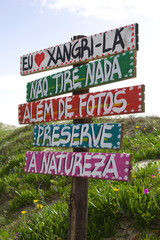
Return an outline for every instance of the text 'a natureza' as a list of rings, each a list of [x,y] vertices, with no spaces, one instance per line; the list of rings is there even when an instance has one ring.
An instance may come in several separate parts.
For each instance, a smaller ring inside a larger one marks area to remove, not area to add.
[[[63,120],[83,118],[97,117],[101,116],[126,114],[133,113],[139,113],[144,111],[144,85],[135,86],[107,91],[93,93],[83,94],[72,96],[60,98],[55,98],[39,101],[22,104],[19,105],[19,111],[18,109],[19,117],[19,123],[21,124],[41,122],[45,122]]]
[[[56,175],[76,177],[96,178],[101,179],[121,181],[129,181],[130,176],[131,164],[131,154],[111,153],[97,153],[75,152],[31,152],[26,152],[25,169],[24,167],[25,172],[32,173],[36,173]]]
[[[138,50],[138,24],[132,24],[126,26],[90,36],[86,37],[53,47],[27,54],[22,56],[20,60],[20,71],[21,75],[25,75],[48,70],[74,64],[90,61],[119,53],[124,52],[131,50]]]
[[[72,68],[65,71],[59,72],[31,82],[27,82],[27,94],[26,98],[27,102],[54,96],[61,94],[70,92],[82,89],[110,83],[131,78],[136,77],[136,51],[131,50],[117,55],[95,61]]]
[[[70,147],[91,148],[120,149],[122,145],[122,140],[123,128],[122,124],[112,123],[106,123],[102,124],[67,124],[45,125],[36,125],[34,128],[33,146],[61,147]]]

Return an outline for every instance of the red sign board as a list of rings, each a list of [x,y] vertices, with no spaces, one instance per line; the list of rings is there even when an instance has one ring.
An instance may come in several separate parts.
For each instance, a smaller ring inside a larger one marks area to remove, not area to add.
[[[24,167],[25,172],[31,173],[35,173],[56,175],[76,177],[96,178],[100,179],[122,181],[129,181],[130,176],[131,164],[131,154],[115,153],[93,153],[87,152],[89,153],[83,152],[35,152],[31,151],[26,153],[25,168]]]
[[[19,123],[24,124],[42,122],[56,121],[73,119],[86,118],[97,117],[102,116],[115,115],[144,112],[144,85],[135,86],[107,91],[92,93],[78,95],[60,98],[54,98],[41,101],[31,102],[19,105]]]

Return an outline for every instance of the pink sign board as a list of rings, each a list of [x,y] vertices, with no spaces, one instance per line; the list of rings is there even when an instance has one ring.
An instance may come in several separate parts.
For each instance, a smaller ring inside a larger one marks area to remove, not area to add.
[[[111,180],[122,181],[129,181],[130,176],[131,164],[131,155],[122,153],[102,153],[80,152],[52,152],[28,151],[26,154],[25,167],[24,171],[28,173],[34,173],[56,175],[75,177],[92,178]]]

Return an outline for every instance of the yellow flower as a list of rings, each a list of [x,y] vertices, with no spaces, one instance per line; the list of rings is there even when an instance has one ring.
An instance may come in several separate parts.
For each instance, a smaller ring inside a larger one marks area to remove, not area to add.
[[[22,214],[25,214],[27,212],[25,211],[21,211]]]
[[[137,130],[139,127],[140,126],[136,126]]]
[[[64,197],[64,194],[62,194],[62,197]]]
[[[42,210],[43,206],[42,204],[37,204],[37,208],[40,209],[41,208]]]
[[[116,188],[115,188],[112,189],[116,192],[120,190]]]
[[[134,178],[136,178],[136,176],[131,176]]]
[[[143,129],[146,130],[146,128]]]
[[[37,200],[33,200],[34,203],[37,203],[39,201]]]
[[[55,182],[55,180],[50,180],[50,181],[53,185]]]

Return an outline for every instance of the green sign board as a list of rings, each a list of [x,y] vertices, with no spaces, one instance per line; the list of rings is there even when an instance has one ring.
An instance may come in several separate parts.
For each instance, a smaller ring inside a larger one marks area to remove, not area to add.
[[[34,128],[33,146],[61,147],[71,147],[92,148],[116,149],[120,149],[122,147],[122,143],[123,125],[116,123],[111,123],[105,124],[68,124],[46,125],[36,125]]]
[[[71,69],[48,76],[31,82],[27,83],[27,103],[32,101],[46,98],[62,94],[75,91],[76,90],[88,88],[114,82],[131,78],[136,77],[136,51],[130,50],[132,51],[125,52],[106,58],[83,65],[75,67]]]

